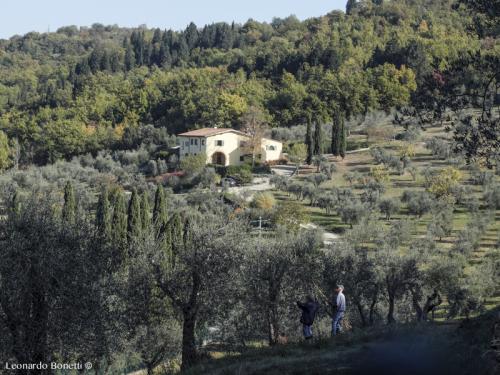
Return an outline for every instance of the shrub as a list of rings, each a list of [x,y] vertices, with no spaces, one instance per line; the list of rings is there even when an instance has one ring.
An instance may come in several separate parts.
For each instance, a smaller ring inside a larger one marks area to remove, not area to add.
[[[380,165],[371,168],[371,174],[374,180],[379,183],[387,183],[390,179],[388,170],[384,167],[384,166]]]
[[[280,175],[273,175],[270,179],[270,183],[275,185],[275,187],[279,190],[286,190],[288,183],[288,178],[284,176]]]
[[[273,219],[274,224],[277,225],[282,226],[292,231],[297,231],[300,229],[300,225],[308,221],[308,216],[304,208],[300,203],[287,201],[279,204],[274,216]]]
[[[184,157],[181,161],[180,166],[181,164],[181,169],[186,172],[187,175],[191,175],[191,176],[195,175],[199,173],[205,168],[206,162],[206,156],[202,155],[189,155],[191,156]]]
[[[269,192],[258,192],[254,197],[252,202],[252,206],[259,209],[268,211],[270,210],[275,206],[276,202],[275,198],[273,194]]]
[[[247,184],[252,182],[253,178],[252,171],[252,167],[248,165],[243,165],[241,166],[228,166],[226,169],[226,176],[230,176],[240,180],[243,184]]]

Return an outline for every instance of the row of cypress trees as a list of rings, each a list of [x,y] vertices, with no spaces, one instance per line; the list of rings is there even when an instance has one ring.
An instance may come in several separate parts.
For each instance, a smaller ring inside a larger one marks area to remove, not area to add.
[[[124,264],[131,257],[130,250],[134,241],[143,239],[148,235],[153,234],[160,241],[162,249],[172,264],[174,260],[173,254],[179,247],[183,232],[182,221],[179,213],[175,213],[169,218],[165,189],[158,184],[155,194],[153,208],[151,212],[150,197],[146,190],[141,194],[134,188],[128,203],[125,195],[120,189],[110,192],[108,188],[104,187],[98,198],[95,216],[95,225],[99,239],[111,252],[112,265],[117,266]],[[71,183],[67,182],[64,189],[64,203],[62,211],[62,218],[64,222],[75,223],[78,214],[74,189]]]
[[[346,130],[344,117],[342,111],[336,110],[333,117],[333,123],[331,141],[331,150],[333,155],[342,157],[343,160],[346,154],[347,142],[347,130]],[[313,133],[312,125],[313,121],[309,118],[307,122],[305,142],[307,149],[307,156],[306,163],[310,165],[312,162],[314,156],[320,156],[323,152],[322,146],[323,144],[323,133],[321,121],[315,121],[314,134]]]

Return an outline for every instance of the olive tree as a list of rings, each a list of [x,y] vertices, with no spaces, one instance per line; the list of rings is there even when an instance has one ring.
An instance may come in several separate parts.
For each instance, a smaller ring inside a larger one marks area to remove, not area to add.
[[[164,257],[164,253],[157,254],[155,260],[158,285],[182,318],[182,368],[186,369],[194,364],[197,360],[196,339],[195,335],[197,324],[201,321],[209,318],[213,307],[223,302],[232,279],[233,272],[240,261],[241,256],[242,234],[246,232],[247,228],[241,220],[231,215],[227,208],[220,205],[202,213],[191,211],[184,213],[181,238],[172,240],[176,243],[173,256],[174,260],[170,263]]]
[[[246,249],[243,263],[241,269],[243,277],[244,298],[247,314],[250,314],[255,321],[260,322],[259,327],[265,334],[270,345],[278,343],[280,336],[286,333],[287,318],[290,310],[294,311],[292,304],[304,294],[309,293],[314,289],[313,283],[321,269],[322,264],[318,250],[321,244],[321,237],[316,231],[301,230],[293,233],[282,226],[273,238],[261,238],[254,241],[250,248]]]

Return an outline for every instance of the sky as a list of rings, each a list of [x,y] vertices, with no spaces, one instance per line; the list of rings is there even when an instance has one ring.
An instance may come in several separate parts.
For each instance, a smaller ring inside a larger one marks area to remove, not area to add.
[[[8,38],[17,34],[24,34],[31,31],[44,32],[49,31],[56,31],[59,27],[68,25],[89,26],[94,23],[111,24],[128,27],[145,24],[149,27],[171,28],[175,30],[184,29],[192,20],[199,26],[209,23],[221,21],[242,23],[251,18],[260,21],[271,21],[273,17],[284,17],[293,14],[300,19],[323,15],[334,9],[344,9],[346,0],[180,0],[34,0],[4,0],[1,5],[0,18],[0,38]]]

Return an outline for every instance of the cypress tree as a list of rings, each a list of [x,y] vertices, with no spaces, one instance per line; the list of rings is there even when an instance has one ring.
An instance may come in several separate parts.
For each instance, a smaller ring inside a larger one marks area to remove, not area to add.
[[[143,191],[145,192],[142,194],[141,205],[141,214],[142,230],[145,234],[149,229],[151,224],[150,210],[149,195],[147,191]]]
[[[162,38],[162,33],[159,27],[154,30],[153,38],[152,39],[152,43],[155,44],[160,42]]]
[[[128,210],[127,231],[128,239],[129,241],[140,236],[142,232],[142,226],[141,209],[140,205],[141,205],[139,194],[138,194],[136,189],[133,189],[130,201],[129,202]]]
[[[168,229],[173,252],[174,254],[178,253],[181,247],[183,239],[183,229],[181,217],[179,213],[175,212],[169,222]]]
[[[307,120],[306,135],[305,142],[307,149],[307,155],[306,162],[309,166],[312,162],[313,154],[313,141],[312,137],[311,120],[311,116],[309,115],[307,116]]]
[[[343,117],[341,117],[340,130],[340,135],[339,133],[340,142],[339,140],[340,146],[339,153],[343,160],[345,158],[347,145],[347,134],[345,124]]]
[[[114,202],[114,206],[112,222],[112,234],[113,244],[116,250],[114,256],[115,254],[115,264],[120,264],[126,260],[127,256],[126,248],[127,242],[127,212],[125,200],[124,196],[121,192],[117,192],[115,196]]]
[[[155,199],[153,211],[153,222],[157,229],[157,230],[162,231],[166,228],[168,219],[166,203],[165,192],[162,185],[158,185],[155,194]]]
[[[20,213],[21,207],[18,191],[14,192],[14,193],[10,202],[9,213],[13,217],[17,217]]]
[[[72,185],[70,181],[68,181],[65,186],[64,191],[64,203],[62,213],[62,217],[64,221],[70,223],[74,223],[76,218],[76,200],[74,190]]]
[[[127,41],[127,44],[125,48],[125,60],[124,62],[126,71],[129,71],[134,68],[136,60],[134,52],[132,47]]]
[[[105,187],[99,197],[97,205],[96,214],[96,226],[101,237],[109,239],[111,235],[111,223],[112,219],[111,214],[111,209],[109,199],[109,193],[107,188]]]
[[[316,121],[315,127],[314,138],[314,154],[315,156],[323,154],[322,153],[323,135],[322,126],[320,121]]]
[[[340,137],[341,119],[340,112],[339,110],[335,110],[334,114],[332,130],[332,136],[331,143],[332,153],[335,157],[340,155]]]

